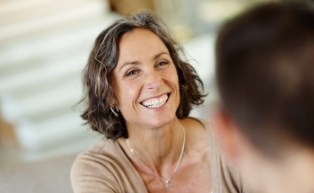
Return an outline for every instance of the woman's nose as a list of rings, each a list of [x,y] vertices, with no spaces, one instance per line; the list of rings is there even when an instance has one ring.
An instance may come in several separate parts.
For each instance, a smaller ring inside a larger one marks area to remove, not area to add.
[[[147,74],[145,82],[146,82],[146,88],[151,89],[158,89],[161,85],[162,80],[160,74],[158,72],[154,71],[152,71]]]

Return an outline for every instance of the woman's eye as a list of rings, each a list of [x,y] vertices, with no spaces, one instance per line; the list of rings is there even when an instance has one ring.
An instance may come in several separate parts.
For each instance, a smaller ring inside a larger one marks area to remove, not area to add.
[[[139,73],[139,70],[132,70],[128,71],[125,75],[127,77],[135,76],[135,75]]]
[[[160,61],[162,62],[158,62],[156,66],[157,67],[162,67],[167,65],[170,63],[167,61]]]

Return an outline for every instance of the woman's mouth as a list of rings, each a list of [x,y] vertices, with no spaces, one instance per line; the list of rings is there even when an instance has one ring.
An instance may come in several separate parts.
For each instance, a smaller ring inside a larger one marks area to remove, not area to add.
[[[153,98],[145,100],[146,101],[141,102],[142,105],[148,108],[158,108],[164,105],[167,101],[169,97],[168,94],[165,94],[157,98]]]

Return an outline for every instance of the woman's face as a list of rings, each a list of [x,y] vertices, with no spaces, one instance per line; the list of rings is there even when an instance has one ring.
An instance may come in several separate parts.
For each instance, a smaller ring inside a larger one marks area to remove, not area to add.
[[[126,122],[127,127],[145,128],[160,127],[168,123],[175,118],[180,99],[178,77],[176,69],[167,48],[158,36],[148,30],[142,29],[135,29],[124,34],[119,43],[119,49],[120,53],[117,65],[113,72],[113,86],[116,102]]]

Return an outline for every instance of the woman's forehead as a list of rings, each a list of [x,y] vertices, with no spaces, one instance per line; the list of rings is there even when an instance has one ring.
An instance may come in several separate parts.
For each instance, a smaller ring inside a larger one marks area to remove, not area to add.
[[[121,38],[119,44],[119,59],[118,64],[122,63],[135,61],[145,59],[150,59],[154,58],[161,53],[165,53],[169,54],[169,52],[166,46],[160,38],[154,33],[149,30],[145,29],[136,29],[131,31],[124,34]]]

